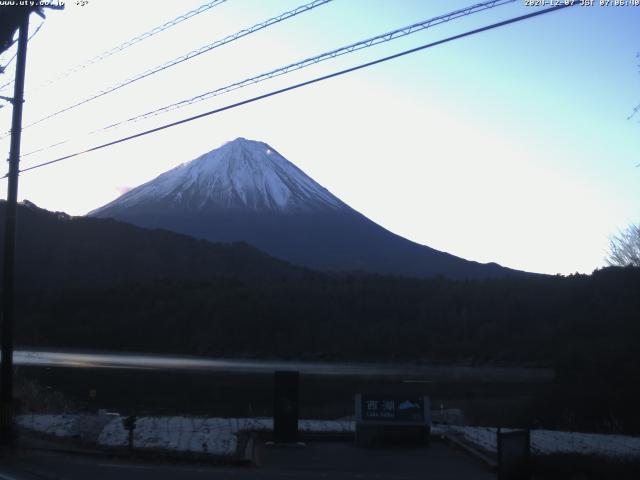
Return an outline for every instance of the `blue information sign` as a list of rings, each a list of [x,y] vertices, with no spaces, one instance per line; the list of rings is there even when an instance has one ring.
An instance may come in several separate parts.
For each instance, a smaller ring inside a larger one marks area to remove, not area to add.
[[[425,422],[424,396],[392,397],[374,396],[368,395],[361,395],[361,417],[362,421],[412,422],[421,423]]]

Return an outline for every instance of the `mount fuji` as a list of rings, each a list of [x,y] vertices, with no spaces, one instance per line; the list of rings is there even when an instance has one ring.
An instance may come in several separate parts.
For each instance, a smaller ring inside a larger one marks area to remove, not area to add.
[[[484,264],[466,260],[410,241],[386,230],[350,207],[317,183],[266,143],[238,138],[214,150],[164,173],[152,180],[129,191],[110,203],[89,213],[92,217],[109,217],[144,227],[166,229],[216,242],[244,241],[274,256],[296,264],[322,270],[359,271],[422,277],[441,275],[454,278],[520,275],[525,272],[509,269],[494,263]]]

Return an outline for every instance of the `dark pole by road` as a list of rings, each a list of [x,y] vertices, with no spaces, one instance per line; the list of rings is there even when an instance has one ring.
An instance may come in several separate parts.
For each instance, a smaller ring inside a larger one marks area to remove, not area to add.
[[[2,280],[1,354],[0,377],[0,443],[5,444],[10,443],[13,438],[13,337],[14,311],[14,281],[16,216],[20,150],[24,88],[29,19],[29,14],[27,10],[20,22],[12,114],[12,127],[9,162],[7,202],[5,208],[5,229],[3,275]]]

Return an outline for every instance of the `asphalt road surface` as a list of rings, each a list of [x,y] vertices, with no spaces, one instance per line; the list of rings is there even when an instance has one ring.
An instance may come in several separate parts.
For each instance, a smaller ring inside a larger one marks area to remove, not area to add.
[[[256,466],[220,466],[180,462],[144,461],[38,451],[3,452],[0,456],[0,480],[116,480],[219,479],[249,479],[268,480],[299,479],[337,479],[410,480],[428,478],[432,480],[475,480],[496,479],[495,475],[483,465],[463,452],[452,448],[440,442],[433,442],[427,447],[365,449],[357,448],[349,443],[324,442],[308,444],[304,447],[277,447],[261,446],[258,450]]]

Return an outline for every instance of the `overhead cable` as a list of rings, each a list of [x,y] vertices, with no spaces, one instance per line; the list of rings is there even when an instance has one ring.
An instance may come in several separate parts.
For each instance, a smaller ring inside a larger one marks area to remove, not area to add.
[[[17,48],[16,51],[4,66],[0,67],[0,73],[5,73],[6,69],[13,61],[17,55]],[[43,20],[36,28],[30,36],[28,37],[27,42],[31,41],[34,36],[38,33],[44,24]],[[11,85],[14,81],[13,78],[12,80],[0,86],[0,91],[4,89],[7,86]]]
[[[328,3],[333,0],[313,0],[313,1],[247,28],[209,44],[199,48],[163,64],[147,70],[143,72],[118,83],[83,100],[61,109],[23,127],[23,129],[33,126],[113,92],[133,83],[176,65],[191,59],[204,53],[280,22]]]
[[[202,101],[282,75],[297,70],[334,58],[399,38],[465,16],[516,1],[517,0],[493,0],[476,4],[390,31],[302,60],[271,71],[254,76],[198,95],[189,99],[184,100],[134,116],[86,133],[91,135],[119,127],[125,124],[139,121]],[[24,154],[24,157],[67,143],[71,140],[66,139]]]
[[[183,14],[152,29],[126,41],[95,56],[81,63],[62,72],[52,79],[41,86],[41,88],[52,84],[94,64],[126,49],[184,21],[211,9],[227,1],[228,0],[214,0],[202,5],[195,9]],[[0,91],[6,86],[11,84],[12,81],[0,87]]]
[[[198,95],[127,119],[110,125],[103,129],[110,129],[126,123],[138,121],[187,106],[205,100],[297,70],[334,58],[389,41],[465,16],[516,1],[517,0],[495,0],[481,3],[432,18],[388,32],[333,50],[257,75]]]
[[[135,139],[176,126],[232,109],[316,83],[353,72],[430,48],[476,34],[525,20],[548,13],[557,11],[577,5],[579,3],[567,3],[534,12],[499,22],[433,42],[372,61],[299,83],[212,110],[135,134],[105,143],[71,154],[25,168],[19,171],[24,172],[36,169],[108,147]]]

